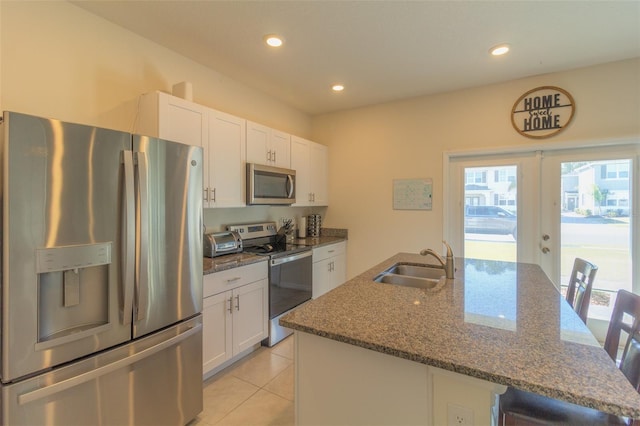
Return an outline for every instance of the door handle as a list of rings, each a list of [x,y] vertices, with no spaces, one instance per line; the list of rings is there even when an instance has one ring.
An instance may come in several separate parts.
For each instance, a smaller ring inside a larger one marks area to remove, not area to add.
[[[145,319],[148,302],[148,290],[149,276],[148,272],[149,258],[149,202],[148,179],[148,165],[146,153],[142,152],[136,152],[135,155],[137,166],[138,199],[137,199],[140,223],[137,226],[139,234],[139,261],[136,284],[136,298],[135,302],[136,308],[136,320],[140,320]]]
[[[121,315],[121,322],[125,325],[130,324],[132,320],[132,311],[135,268],[135,205],[134,182],[134,168],[132,151],[126,150],[122,152],[122,162],[124,170],[124,197],[122,209],[123,218],[122,239],[123,256],[121,260],[123,262],[122,271],[122,283],[123,299]]]
[[[202,332],[202,325],[199,324],[191,328],[158,344],[109,364],[97,368],[88,372],[77,375],[65,380],[22,394],[18,396],[18,405],[24,405],[42,399],[92,380],[96,380],[105,375],[124,368],[152,355],[164,350],[185,340],[195,334]]]

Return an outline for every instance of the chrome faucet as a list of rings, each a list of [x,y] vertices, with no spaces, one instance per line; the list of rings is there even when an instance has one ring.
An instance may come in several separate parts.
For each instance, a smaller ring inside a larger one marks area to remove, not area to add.
[[[440,255],[432,249],[425,249],[420,251],[420,255],[425,256],[430,255],[434,257],[440,264],[442,268],[445,272],[447,279],[453,279],[455,270],[453,253],[451,248],[447,242],[443,240],[443,244],[446,246],[447,250],[446,256],[446,260]]]

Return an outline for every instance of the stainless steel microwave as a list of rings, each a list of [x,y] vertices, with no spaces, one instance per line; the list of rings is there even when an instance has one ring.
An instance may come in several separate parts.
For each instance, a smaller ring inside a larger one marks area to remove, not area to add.
[[[296,202],[295,196],[296,178],[296,174],[295,170],[269,166],[252,163],[247,163],[247,192],[247,205],[290,205]]]

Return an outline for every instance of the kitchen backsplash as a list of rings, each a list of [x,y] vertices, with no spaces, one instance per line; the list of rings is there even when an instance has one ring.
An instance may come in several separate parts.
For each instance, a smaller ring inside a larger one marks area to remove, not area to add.
[[[319,214],[324,217],[328,207],[299,207],[277,206],[249,206],[238,208],[226,208],[204,209],[204,221],[206,228],[206,232],[218,232],[226,230],[227,225],[248,223],[266,221],[274,221],[281,226],[281,219],[292,219],[297,224],[300,217],[312,214]]]
[[[348,239],[348,229],[334,228],[323,228],[325,227],[321,228],[321,236],[326,237],[338,237]]]

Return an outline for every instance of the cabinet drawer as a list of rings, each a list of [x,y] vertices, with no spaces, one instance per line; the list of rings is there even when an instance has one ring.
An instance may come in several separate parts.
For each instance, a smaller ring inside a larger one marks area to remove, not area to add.
[[[266,261],[210,274],[204,276],[203,285],[203,297],[207,297],[224,291],[231,290],[240,286],[257,281],[268,278],[268,263]]]
[[[341,242],[313,249],[313,262],[320,261],[337,255],[344,254],[346,250],[346,240]]]

